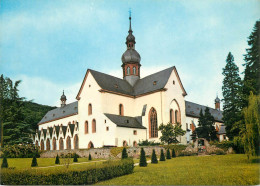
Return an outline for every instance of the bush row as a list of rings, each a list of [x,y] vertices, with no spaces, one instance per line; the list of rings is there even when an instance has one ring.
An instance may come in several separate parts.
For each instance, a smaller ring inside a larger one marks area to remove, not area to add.
[[[32,144],[25,144],[21,145],[15,144],[17,145],[5,145],[5,146],[2,150],[1,157],[14,158],[33,158],[34,156],[39,157],[40,157],[40,151],[39,153],[38,148],[34,147],[36,146]]]
[[[100,165],[95,168],[87,168],[78,170],[72,169],[64,169],[61,171],[52,172],[54,171],[48,171],[41,172],[36,169],[28,170],[1,170],[1,184],[4,185],[74,185],[93,184],[97,182],[110,179],[116,177],[132,173],[134,168],[134,164],[132,159],[125,159],[127,160],[116,161],[112,161],[104,163]]]

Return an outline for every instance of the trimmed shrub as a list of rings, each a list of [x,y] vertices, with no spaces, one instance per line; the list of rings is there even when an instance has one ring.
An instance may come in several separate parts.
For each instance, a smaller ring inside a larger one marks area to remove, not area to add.
[[[171,150],[167,149],[167,153],[166,157],[167,159],[171,159],[171,156],[170,151]]]
[[[138,145],[141,146],[157,146],[161,144],[162,143],[159,143],[154,141],[142,140],[144,141],[139,141]]]
[[[139,166],[142,167],[146,167],[147,165],[146,157],[145,156],[145,152],[143,148],[141,148],[141,152]]]
[[[60,162],[58,154],[57,155],[55,160],[55,164],[60,164]]]
[[[174,148],[172,150],[172,157],[175,158],[176,156]]]
[[[24,170],[10,170],[6,169],[1,171],[1,185],[88,185],[98,183],[96,182],[107,180],[112,178],[121,176],[133,173],[134,163],[132,159],[127,159],[120,161],[112,161],[108,163],[103,164],[99,164],[96,168],[92,167],[85,167],[83,166],[77,169],[61,169],[58,171],[54,170],[46,171],[40,171],[36,169]]]
[[[36,156],[34,156],[32,160],[31,167],[34,167],[38,166]]]
[[[124,159],[128,158],[128,154],[127,153],[126,148],[123,148],[122,155],[122,159]]]
[[[88,160],[92,160],[91,154],[89,154]]]
[[[164,149],[161,149],[160,160],[161,161],[165,161],[165,156],[163,150]]]
[[[4,156],[3,161],[1,167],[2,168],[8,168],[8,164],[6,156],[5,158]]]
[[[14,145],[5,145],[5,146],[2,150],[2,156],[8,158],[33,158],[33,156],[40,157],[40,154],[37,147],[35,145],[31,144],[26,144],[20,145],[16,144]]]
[[[180,151],[182,152],[179,152],[178,156],[196,156],[199,154],[194,152]]]
[[[151,163],[155,163],[154,164],[158,163],[157,157],[155,151],[155,149],[153,149],[151,160]]]
[[[78,157],[76,153],[74,153],[73,162],[78,162]]]

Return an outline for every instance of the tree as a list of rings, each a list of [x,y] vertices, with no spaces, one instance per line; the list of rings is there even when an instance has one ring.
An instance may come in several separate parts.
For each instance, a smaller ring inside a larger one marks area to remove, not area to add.
[[[142,167],[146,167],[147,165],[146,157],[145,156],[145,152],[143,148],[141,148],[141,152],[139,166]]]
[[[164,149],[161,149],[160,160],[161,161],[165,161],[165,156],[163,150]]]
[[[151,163],[157,164],[158,162],[157,157],[155,151],[155,149],[153,149],[151,160]]]
[[[88,160],[92,160],[91,154],[89,154],[89,156]]]
[[[176,156],[175,150],[173,148],[172,150],[172,157],[175,158]]]
[[[250,95],[250,91],[252,91],[254,95],[258,95],[260,92],[260,52],[259,54],[260,48],[260,41],[259,37],[260,33],[260,20],[257,20],[252,32],[249,37],[248,40],[248,45],[251,47],[245,50],[247,52],[244,56],[245,65],[243,84],[243,90],[242,88],[243,96],[243,105],[241,106],[245,107],[248,106],[248,99]]]
[[[8,168],[8,164],[6,156],[5,158],[4,156],[3,161],[1,167],[2,168]]]
[[[34,156],[32,160],[31,167],[34,167],[38,166],[36,156]]]
[[[184,129],[183,131],[180,124],[174,125],[171,123],[169,123],[165,125],[161,124],[159,127],[160,132],[161,130],[162,136],[160,138],[161,141],[166,143],[168,144],[175,143],[179,143],[179,141],[177,139],[178,136],[183,136],[185,133]]]
[[[233,55],[232,55],[230,51],[229,53],[226,60],[226,65],[222,73],[224,77],[222,88],[223,98],[224,96],[223,102],[224,100],[223,107],[223,118],[226,128],[226,133],[228,137],[232,140],[235,135],[236,137],[239,133],[239,129],[235,127],[234,128],[235,123],[241,120],[241,79],[239,75],[239,69],[236,64],[235,64]]]
[[[204,115],[201,108],[200,114],[198,128],[196,128],[196,132],[199,138],[204,138],[208,140],[208,141],[213,140],[211,141],[217,140],[217,133],[214,126],[215,120],[214,122],[214,117],[210,114],[208,106],[207,108],[206,106],[205,113]]]
[[[78,162],[78,157],[76,153],[74,153],[73,162]]]
[[[167,151],[166,157],[167,159],[171,159],[171,157],[170,150],[168,148]]]
[[[122,159],[124,159],[128,158],[128,156],[125,146],[122,151]]]
[[[250,96],[249,97],[249,103],[248,107],[243,110],[245,120],[246,128],[245,135],[244,133],[243,139],[244,145],[244,149],[247,155],[248,159],[252,156],[259,155],[259,148],[260,124],[260,95],[256,96],[251,92]]]
[[[55,164],[60,164],[60,162],[58,154],[57,155],[55,160]]]

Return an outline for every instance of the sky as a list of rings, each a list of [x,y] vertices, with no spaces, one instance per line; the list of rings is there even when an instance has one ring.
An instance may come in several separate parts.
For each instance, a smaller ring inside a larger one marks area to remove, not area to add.
[[[22,80],[19,89],[19,95],[42,105],[59,106],[63,89],[67,98],[67,103],[74,102],[87,69],[91,69],[122,78],[121,57],[126,49],[125,40],[128,33],[129,23],[129,9],[131,9],[133,34],[136,39],[136,49],[141,56],[141,78],[148,75],[175,65],[188,96],[184,99],[214,108],[214,100],[217,94],[222,100],[221,90],[223,77],[222,73],[228,53],[232,52],[241,74],[244,69],[243,62],[243,56],[248,48],[247,41],[256,21],[260,19],[260,0],[220,0],[216,1],[212,0],[207,1],[191,0],[137,0],[126,1],[116,0],[107,1],[101,0],[76,0],[37,0],[0,0],[0,73],[14,81]]]

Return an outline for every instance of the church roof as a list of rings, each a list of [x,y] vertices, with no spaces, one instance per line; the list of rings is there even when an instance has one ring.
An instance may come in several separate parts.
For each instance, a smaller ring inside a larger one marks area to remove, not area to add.
[[[56,108],[52,110],[48,111],[39,123],[40,124],[47,122],[48,122],[62,118],[68,116],[73,115],[78,113],[78,103],[77,101],[66,105],[63,107]]]
[[[75,127],[75,124],[70,124],[67,126],[69,126],[71,134],[71,136],[73,136]]]
[[[202,108],[203,114],[206,108],[206,106],[201,105],[187,101],[185,101],[185,105],[186,115],[188,116],[195,117],[199,118],[200,114],[200,111]],[[223,122],[223,112],[219,110],[211,108],[209,108],[209,110],[212,116],[214,117],[215,121]]]
[[[136,117],[122,116],[118,115],[110,114],[105,113],[106,118],[107,117],[114,123],[119,127],[136,128],[142,129],[146,129],[147,128],[143,126],[141,121],[141,117]]]

